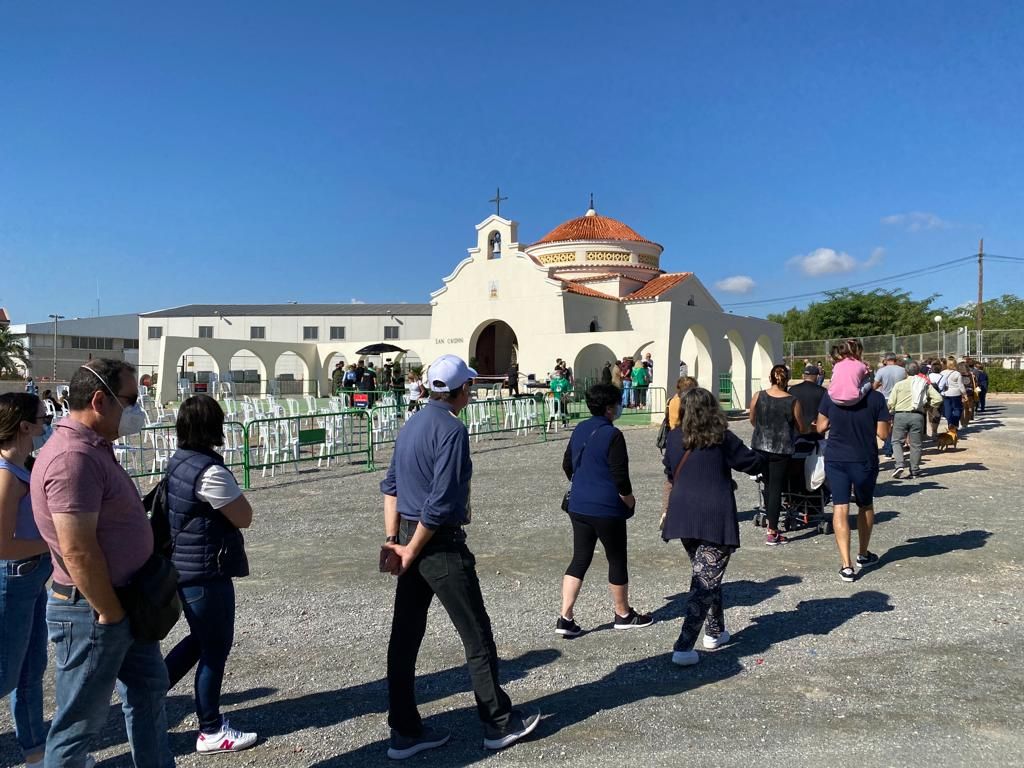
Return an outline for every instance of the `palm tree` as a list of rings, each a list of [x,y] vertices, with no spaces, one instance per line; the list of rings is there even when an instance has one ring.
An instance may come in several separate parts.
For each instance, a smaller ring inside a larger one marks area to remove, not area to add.
[[[0,375],[19,375],[21,367],[18,363],[27,363],[30,355],[22,340],[14,336],[8,327],[0,327]]]

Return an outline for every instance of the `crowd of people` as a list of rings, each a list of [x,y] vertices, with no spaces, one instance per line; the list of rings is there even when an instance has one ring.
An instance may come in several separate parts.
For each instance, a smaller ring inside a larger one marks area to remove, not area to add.
[[[636,408],[643,409],[647,407],[648,390],[653,379],[654,367],[651,353],[647,352],[641,360],[636,361],[633,356],[627,356],[615,361],[606,361],[602,369],[600,377],[600,383],[615,386],[620,392],[620,400],[622,408]]]
[[[160,536],[130,477],[113,457],[112,442],[139,431],[145,422],[134,368],[122,361],[94,360],[74,373],[66,400],[71,413],[54,427],[41,398],[31,392],[0,395],[0,692],[10,696],[16,736],[27,764],[76,768],[95,765],[87,751],[105,722],[112,690],[118,688],[135,766],[173,766],[164,704],[168,690],[192,673],[199,753],[233,752],[253,746],[258,734],[235,729],[220,710],[220,694],[234,636],[235,580],[249,573],[242,531],[253,522],[253,509],[217,450],[223,443],[224,412],[214,399],[196,394],[182,403],[177,418],[178,449],[168,463],[164,494],[146,498],[165,511],[166,537]],[[682,374],[666,414],[662,539],[681,542],[691,573],[690,591],[670,660],[681,667],[698,663],[697,639],[708,651],[729,643],[720,584],[740,543],[733,471],[764,476],[768,546],[786,544],[779,522],[790,460],[798,441],[827,439],[823,464],[833,504],[833,522],[843,582],[878,560],[869,549],[880,451],[895,456],[894,477],[920,477],[921,447],[935,414],[941,411],[953,436],[984,408],[988,377],[975,361],[902,361],[889,354],[872,373],[855,340],[836,346],[830,387],[822,387],[822,369],[808,362],[795,386],[785,365],[771,368],[768,387],[756,393],[750,403],[751,447],[731,432],[716,395]],[[499,658],[465,529],[471,518],[472,463],[466,426],[456,416],[469,404],[476,371],[456,356],[444,355],[430,365],[427,383],[410,374],[406,391],[425,407],[399,434],[388,470],[380,485],[384,509],[380,570],[397,578],[387,658],[389,757],[400,760],[447,743],[449,731],[422,722],[415,699],[415,662],[435,595],[456,628],[464,647],[487,750],[502,750],[532,733],[541,712],[514,707],[499,682]],[[607,364],[601,380],[586,391],[587,418],[572,431],[561,465],[571,484],[562,502],[572,533],[572,555],[561,581],[561,603],[553,631],[566,638],[584,633],[574,609],[599,541],[607,563],[613,628],[625,631],[649,627],[654,619],[630,604],[627,524],[636,509],[625,437],[614,424],[627,401],[639,405],[653,365],[648,357],[638,365],[629,359]],[[48,728],[43,717],[43,675],[47,662],[47,636],[55,649],[56,712]],[[164,657],[159,644],[181,611],[189,633]],[[858,552],[851,560],[849,504],[857,504]],[[558,364],[555,380],[570,378]]]

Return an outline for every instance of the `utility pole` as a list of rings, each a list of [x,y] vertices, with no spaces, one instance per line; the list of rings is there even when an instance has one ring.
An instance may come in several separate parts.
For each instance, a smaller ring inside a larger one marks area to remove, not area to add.
[[[53,343],[53,382],[56,382],[57,376],[57,345],[58,325],[58,321],[65,318],[65,316],[57,314],[50,314],[48,318],[52,318],[54,322]]]
[[[983,306],[983,237],[979,240],[978,263],[978,295],[976,309],[977,354],[980,359],[982,353]]]

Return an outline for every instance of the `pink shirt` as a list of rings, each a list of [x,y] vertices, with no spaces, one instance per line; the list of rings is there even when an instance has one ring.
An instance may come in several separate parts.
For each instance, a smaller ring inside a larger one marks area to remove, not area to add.
[[[834,402],[845,404],[851,404],[858,401],[863,395],[861,387],[869,372],[866,364],[859,360],[852,358],[845,358],[835,363],[833,368],[828,392],[830,399]]]
[[[152,530],[137,490],[130,477],[115,459],[111,443],[92,430],[71,418],[66,418],[54,426],[54,433],[41,450],[32,471],[31,490],[33,514],[41,535],[54,555],[54,582],[70,586],[75,585],[56,555],[62,555],[56,535],[52,516],[59,514],[98,514],[96,534],[100,548],[105,557],[113,587],[124,586],[154,551]]]

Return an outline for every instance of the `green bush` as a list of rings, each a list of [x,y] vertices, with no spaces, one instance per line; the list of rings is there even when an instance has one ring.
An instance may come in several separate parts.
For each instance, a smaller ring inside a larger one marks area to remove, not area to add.
[[[1024,370],[1018,370],[1006,369],[993,365],[985,367],[989,377],[989,392],[994,393],[1017,393],[1024,392]]]

